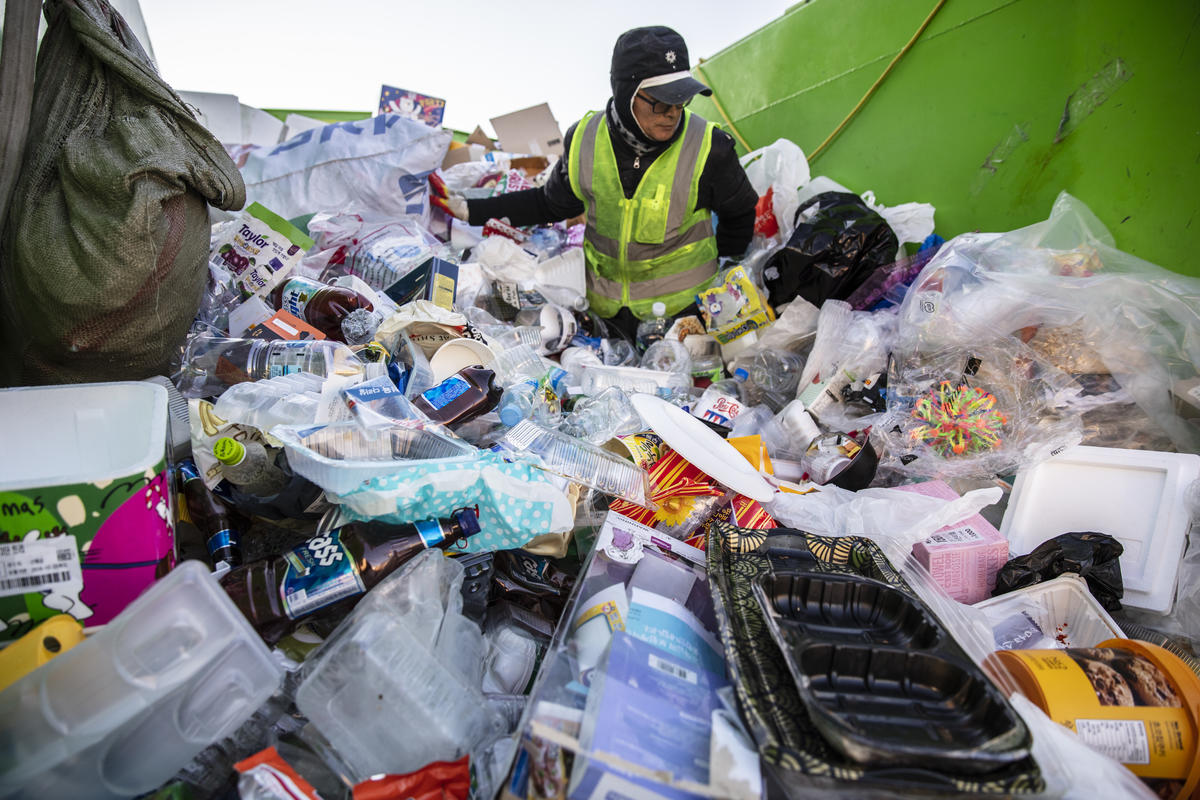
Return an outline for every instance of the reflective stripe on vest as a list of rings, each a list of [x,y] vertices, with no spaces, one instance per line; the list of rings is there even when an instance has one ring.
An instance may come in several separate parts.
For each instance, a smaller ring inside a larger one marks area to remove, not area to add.
[[[653,302],[663,302],[671,315],[693,302],[695,294],[709,285],[717,270],[717,254],[709,210],[696,208],[699,180],[710,149],[713,124],[685,111],[682,134],[647,168],[632,198],[625,198],[604,114],[592,112],[576,130],[582,131],[573,139],[568,162],[572,190],[585,203],[586,223],[585,243],[589,300],[593,309],[602,316],[610,316],[627,304],[636,316],[649,316]]]

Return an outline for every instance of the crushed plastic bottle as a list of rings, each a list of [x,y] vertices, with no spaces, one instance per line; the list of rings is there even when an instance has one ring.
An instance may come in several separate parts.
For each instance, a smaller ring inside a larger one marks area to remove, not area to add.
[[[216,397],[233,385],[301,372],[308,372],[323,378],[338,376],[346,378],[362,377],[367,367],[346,344],[325,340],[300,340],[268,341],[197,335],[186,343],[181,369],[174,380],[181,394],[189,398]]]

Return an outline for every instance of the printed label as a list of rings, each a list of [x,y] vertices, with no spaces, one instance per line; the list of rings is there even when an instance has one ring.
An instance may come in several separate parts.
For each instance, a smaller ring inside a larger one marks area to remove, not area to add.
[[[421,395],[433,409],[439,410],[447,406],[470,389],[470,384],[460,376],[454,375],[428,390]]]
[[[206,546],[210,555],[214,555],[224,548],[240,548],[240,537],[237,531],[232,529],[223,529],[210,536],[206,541]]]
[[[413,523],[424,544],[427,548],[435,546],[443,541],[446,533],[438,522],[434,520],[424,520]]]
[[[936,532],[926,540],[926,544],[935,546],[979,541],[983,541],[984,537],[969,526],[961,526],[952,529]]]
[[[516,308],[520,308],[520,302],[519,291],[515,283],[503,282],[497,282],[492,285],[498,293],[500,300],[512,307]]]
[[[1136,720],[1084,719],[1076,719],[1075,724],[1077,733],[1086,745],[1122,763],[1146,765],[1150,763],[1149,743],[1144,723]]]
[[[694,685],[698,684],[698,677],[696,672],[660,658],[653,654],[648,654],[648,665],[654,669],[685,681]]]
[[[692,412],[693,416],[726,427],[732,427],[733,422],[743,409],[741,402],[737,399],[723,393],[706,391]]]
[[[79,553],[75,537],[67,535],[5,544],[0,544],[0,597],[23,594],[29,592],[52,592],[58,594],[72,593],[76,596],[83,586]]]
[[[292,279],[285,283],[281,294],[280,309],[286,311],[300,319],[304,319],[304,311],[312,295],[310,294],[311,285],[306,281]]]
[[[283,607],[288,617],[295,619],[323,607],[365,591],[365,586],[351,555],[340,540],[340,528],[316,537],[286,554],[287,568],[281,590]]]

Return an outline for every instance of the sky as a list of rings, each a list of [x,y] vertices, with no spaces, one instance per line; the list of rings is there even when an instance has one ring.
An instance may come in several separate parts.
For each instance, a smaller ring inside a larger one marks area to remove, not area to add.
[[[236,94],[244,105],[267,108],[375,111],[383,83],[446,99],[444,125],[470,132],[478,123],[491,135],[490,118],[546,102],[563,130],[589,110],[601,108],[610,93],[608,72],[614,40],[625,30],[645,25],[669,25],[684,36],[693,66],[783,14],[797,0],[655,0],[608,0],[600,2],[534,0],[431,2],[367,0],[139,0],[161,76],[176,90]]]

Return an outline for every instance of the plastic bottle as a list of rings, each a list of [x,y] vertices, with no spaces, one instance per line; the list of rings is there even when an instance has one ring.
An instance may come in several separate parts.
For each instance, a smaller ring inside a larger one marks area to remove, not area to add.
[[[804,367],[804,359],[796,354],[780,350],[764,350],[754,356],[749,371],[750,378],[766,392],[778,394],[794,393]]]
[[[639,364],[641,368],[663,372],[687,374],[687,385],[691,385],[691,371],[692,365],[690,353],[682,343],[674,339],[660,339],[649,346],[645,351]]]
[[[369,340],[375,329],[371,328],[364,335],[362,325],[371,325],[373,305],[368,298],[350,288],[328,285],[312,279],[299,276],[291,276],[281,283],[272,294],[272,300],[276,308],[291,314],[322,331],[330,339],[358,344]],[[352,336],[346,337],[347,329],[351,332]]]
[[[525,419],[531,418],[543,423],[551,423],[558,418],[561,412],[560,400],[565,393],[568,373],[560,368],[554,368],[539,381],[526,381],[506,388],[498,407],[498,414],[502,423],[510,427]]]
[[[224,562],[235,568],[242,563],[241,534],[233,522],[229,511],[223,502],[207,488],[194,463],[190,459],[180,463],[179,471],[183,481],[183,492],[188,513],[191,520],[204,536],[206,548],[214,566]]]
[[[645,352],[648,347],[655,342],[662,340],[670,327],[671,321],[666,315],[666,308],[663,302],[655,302],[652,306],[653,317],[641,320],[636,328],[636,342],[639,352]]]
[[[446,424],[466,422],[495,408],[503,391],[496,381],[496,373],[490,369],[477,365],[465,367],[415,398],[412,404],[432,420]]]
[[[352,522],[313,538],[284,554],[250,563],[231,571],[221,579],[221,586],[267,643],[273,645],[313,612],[342,600],[362,595],[409,560],[430,547],[445,548],[478,532],[480,528],[475,512],[470,509],[457,509],[447,518],[395,525],[376,522]]]
[[[190,339],[185,348],[181,370],[175,382],[184,398],[216,397],[231,385],[300,372],[307,372],[322,377],[363,375],[366,366],[345,343],[325,340],[291,340],[279,341],[198,336]]]
[[[221,437],[214,443],[213,454],[221,464],[220,469],[223,477],[247,494],[263,497],[268,497],[279,493],[289,482],[288,475],[275,464],[275,459],[262,444],[254,441],[241,442],[229,437]]]

